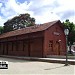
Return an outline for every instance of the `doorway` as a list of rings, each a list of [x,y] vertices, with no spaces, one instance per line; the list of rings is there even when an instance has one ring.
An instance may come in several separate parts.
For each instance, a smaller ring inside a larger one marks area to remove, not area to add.
[[[42,53],[43,49],[43,45],[42,47],[43,43],[43,42],[42,38],[34,38],[36,39],[32,39],[30,42],[30,56],[33,57],[43,57],[43,51]]]
[[[60,55],[60,44],[57,40],[55,45],[56,55]]]

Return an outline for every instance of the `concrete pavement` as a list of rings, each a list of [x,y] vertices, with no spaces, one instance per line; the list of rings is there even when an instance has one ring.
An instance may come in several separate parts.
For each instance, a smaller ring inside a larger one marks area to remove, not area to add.
[[[64,64],[54,63],[42,62],[36,61],[32,61],[24,60],[16,59],[6,58],[0,57],[0,61],[8,61],[8,67],[9,65],[8,69],[0,69],[0,75],[4,75],[2,74],[9,75],[75,75],[75,65],[64,66]]]

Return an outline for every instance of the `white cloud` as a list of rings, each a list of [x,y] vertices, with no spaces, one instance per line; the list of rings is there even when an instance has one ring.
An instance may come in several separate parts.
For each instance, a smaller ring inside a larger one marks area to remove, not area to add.
[[[75,1],[75,0],[28,0],[28,2],[25,0],[25,2],[23,3],[17,2],[17,0],[1,0],[0,3],[1,1],[0,6],[0,11],[2,15],[0,15],[0,25],[4,22],[13,17],[16,15],[18,15],[22,13],[28,13],[32,16],[30,17],[34,17],[36,19],[36,23],[43,23],[54,20],[58,20],[59,19],[63,21],[67,19],[67,18],[74,22],[75,22],[74,20],[75,14],[75,8],[74,10],[75,4],[74,5]],[[5,6],[2,6],[2,2],[4,5]]]
[[[0,9],[2,7],[2,3],[0,3]]]
[[[56,0],[31,0],[29,1],[33,3],[32,4],[31,7],[34,8],[39,8],[45,6],[49,6]]]
[[[54,7],[51,7],[56,5],[53,5],[53,4],[55,0],[30,0],[32,3],[30,7],[29,6],[29,10],[34,12],[32,16],[34,16],[36,19],[36,23],[43,23],[55,20],[59,19],[59,18],[54,12],[52,15],[51,11],[52,12]]]
[[[56,14],[49,11],[46,12],[45,10],[45,13],[44,13],[40,15],[35,16],[36,19],[37,17],[36,22],[37,23],[44,23],[49,22],[55,20],[59,20],[61,18],[56,15]]]
[[[68,10],[72,10],[75,11],[74,6],[75,8],[75,3],[74,5],[75,1],[75,0],[64,0],[66,1],[62,0],[57,0],[57,1],[60,5],[60,7],[54,9],[56,13],[57,12],[63,12]]]
[[[69,19],[70,21],[75,23],[75,16],[71,16]]]
[[[19,3],[18,5],[17,3],[16,0],[7,0],[7,1],[3,1],[1,4],[4,3],[4,6],[3,7],[1,7],[0,11],[1,11],[1,13],[2,14],[0,19],[1,21],[0,21],[0,25],[3,25],[2,23],[3,23],[4,19],[2,19],[4,17],[6,21],[9,19],[13,18],[15,16],[21,14],[21,13],[29,13],[29,14],[33,14],[34,13],[25,9],[28,9],[27,7],[30,5],[27,6],[27,3],[26,2],[22,4]],[[25,7],[26,7],[26,8]],[[2,22],[2,23],[1,22]]]
[[[0,16],[0,27],[2,25],[3,27],[3,23],[6,22],[6,18],[5,20],[4,18]]]
[[[7,0],[9,1],[5,2],[5,7],[2,7],[1,10],[2,14],[6,17],[8,17],[16,14],[27,13],[25,12],[32,14],[30,13],[34,13],[32,12],[28,10],[27,10],[31,3],[30,2],[27,6],[27,2],[20,4],[22,3],[17,3],[16,0]],[[6,15],[5,13],[6,11]]]

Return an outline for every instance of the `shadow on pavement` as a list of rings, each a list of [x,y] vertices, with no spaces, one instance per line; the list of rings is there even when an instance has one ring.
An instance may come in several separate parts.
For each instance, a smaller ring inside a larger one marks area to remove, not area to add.
[[[66,67],[64,65],[62,66],[60,66],[52,68],[44,69],[45,70],[50,70],[59,68],[64,67]]]

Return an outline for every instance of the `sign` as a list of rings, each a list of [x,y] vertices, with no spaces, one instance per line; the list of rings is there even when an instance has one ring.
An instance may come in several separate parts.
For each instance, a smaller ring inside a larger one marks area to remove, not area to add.
[[[0,69],[8,69],[8,61],[0,61]]]
[[[56,32],[54,32],[54,35],[60,35],[60,33]]]

